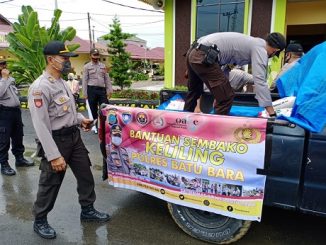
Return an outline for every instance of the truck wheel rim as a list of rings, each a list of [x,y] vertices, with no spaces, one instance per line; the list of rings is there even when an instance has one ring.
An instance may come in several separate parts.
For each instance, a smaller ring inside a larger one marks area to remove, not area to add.
[[[205,211],[189,208],[185,208],[185,212],[190,219],[197,224],[203,227],[205,227],[211,229],[222,227],[230,220],[230,218],[225,216],[220,215]]]

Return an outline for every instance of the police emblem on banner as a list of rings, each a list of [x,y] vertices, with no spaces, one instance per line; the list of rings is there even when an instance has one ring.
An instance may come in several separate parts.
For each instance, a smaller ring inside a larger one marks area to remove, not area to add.
[[[136,118],[137,122],[141,125],[146,125],[148,122],[148,118],[147,114],[143,112],[139,112],[138,114],[137,112]]]
[[[152,120],[152,124],[154,128],[158,128],[159,129],[164,127],[165,126],[165,122],[163,118],[163,117],[158,116],[156,117]]]
[[[130,112],[123,112],[122,115],[122,120],[124,124],[129,124],[132,120],[132,116]]]
[[[110,125],[117,124],[118,120],[117,121],[117,116],[116,109],[114,108],[110,109],[108,112],[108,117],[107,115],[108,122]]]
[[[258,129],[252,128],[239,128],[235,130],[234,135],[234,136],[238,142],[245,143],[255,144],[260,142],[262,136]]]

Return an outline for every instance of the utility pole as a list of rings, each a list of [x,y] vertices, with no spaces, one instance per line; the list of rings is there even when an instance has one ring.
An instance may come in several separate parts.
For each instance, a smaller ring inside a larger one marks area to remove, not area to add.
[[[88,23],[89,37],[90,44],[90,48],[91,50],[93,46],[92,43],[92,36],[91,29],[90,20],[90,16],[89,12],[87,13]]]
[[[92,38],[93,42],[93,48],[95,48],[95,29],[94,31],[95,27],[94,25],[92,30],[93,40]]]
[[[55,9],[58,9],[58,4],[57,0],[55,0]]]
[[[238,13],[237,11],[229,12],[230,11],[221,14],[224,16],[227,16],[228,20],[227,18],[227,31],[229,31],[229,26],[230,18],[233,14],[234,15]]]
[[[238,9],[238,3],[237,4],[236,2],[234,11],[235,15],[232,16],[232,20],[231,31],[235,31],[236,29],[236,24]]]

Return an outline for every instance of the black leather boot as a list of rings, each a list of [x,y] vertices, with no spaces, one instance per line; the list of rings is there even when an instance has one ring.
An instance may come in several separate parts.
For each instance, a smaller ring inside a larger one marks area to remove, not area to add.
[[[1,173],[5,175],[11,176],[16,174],[15,170],[11,168],[9,164],[7,163],[9,162],[3,162],[5,163],[1,163]]]
[[[25,159],[23,156],[22,157],[18,157],[17,156],[16,161],[15,163],[16,167],[27,167],[34,166],[34,162],[30,160]]]
[[[48,239],[52,239],[56,238],[56,233],[54,229],[49,225],[47,219],[45,218],[41,219],[36,219],[33,226],[34,230],[37,234],[43,238]]]
[[[110,218],[109,214],[103,213],[96,210],[93,206],[94,205],[88,205],[90,206],[82,207],[81,216],[80,214],[81,221],[90,221],[101,222],[105,222],[110,220]]]

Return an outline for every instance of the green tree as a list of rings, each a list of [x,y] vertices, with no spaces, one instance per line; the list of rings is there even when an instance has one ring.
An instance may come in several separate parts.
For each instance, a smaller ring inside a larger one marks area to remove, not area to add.
[[[123,33],[119,19],[115,16],[113,19],[113,24],[109,25],[111,29],[110,30],[109,34],[103,36],[103,39],[109,41],[108,46],[108,50],[111,57],[111,65],[110,76],[113,80],[113,84],[119,86],[122,90],[126,87],[130,87],[132,80],[131,82],[132,73],[129,71],[132,69],[133,65],[130,58],[130,54],[125,51],[125,40],[129,38],[134,36],[133,34]]]
[[[58,9],[55,10],[50,28],[40,27],[37,11],[36,13],[31,6],[22,6],[22,14],[18,16],[18,21],[13,24],[13,31],[7,35],[7,40],[9,43],[8,51],[17,58],[15,58],[8,60],[8,66],[13,76],[16,80],[17,84],[27,83],[27,84],[31,83],[39,77],[46,66],[46,62],[43,53],[44,46],[51,40],[70,41],[76,36],[76,31],[72,26],[60,31],[59,19],[61,15],[62,11]],[[71,44],[66,47],[71,51],[75,50],[81,45],[77,44]]]

